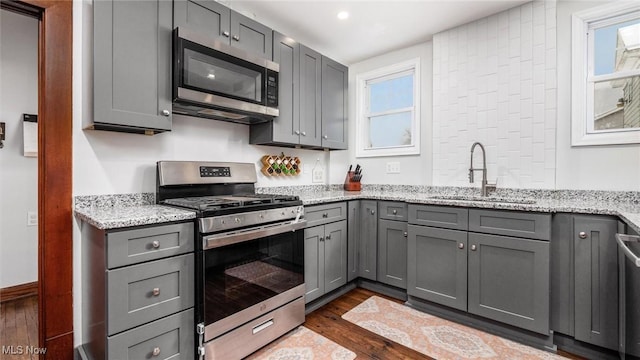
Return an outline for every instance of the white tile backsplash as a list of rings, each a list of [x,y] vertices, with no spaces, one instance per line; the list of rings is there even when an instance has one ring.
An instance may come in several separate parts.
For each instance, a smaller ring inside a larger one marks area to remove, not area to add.
[[[469,148],[474,141],[480,141],[486,146],[490,180],[498,179],[500,187],[555,188],[555,166],[556,111],[557,107],[555,1],[539,0],[435,35],[433,59],[434,109],[433,177],[434,185],[469,186],[466,171],[469,165]]]

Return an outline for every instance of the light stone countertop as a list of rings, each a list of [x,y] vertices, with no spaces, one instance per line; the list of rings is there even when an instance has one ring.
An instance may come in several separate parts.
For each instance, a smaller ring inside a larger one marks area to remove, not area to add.
[[[325,186],[269,187],[255,189],[260,193],[289,194],[298,195],[305,205],[362,199],[397,201],[420,204],[537,212],[553,213],[560,212],[564,213],[597,214],[618,216],[632,228],[640,233],[640,192],[577,191],[559,190],[516,190],[502,189],[490,197],[499,200],[517,200],[534,201],[534,204],[485,201],[472,201],[479,198],[477,188],[413,186],[365,185],[360,192],[343,191],[339,185]],[[196,212],[154,204],[154,194],[126,194],[76,197],[75,202],[76,206],[75,213],[78,218],[100,229],[111,229],[193,219]],[[448,198],[452,196],[467,200],[455,200]],[[446,198],[433,198],[438,196]]]

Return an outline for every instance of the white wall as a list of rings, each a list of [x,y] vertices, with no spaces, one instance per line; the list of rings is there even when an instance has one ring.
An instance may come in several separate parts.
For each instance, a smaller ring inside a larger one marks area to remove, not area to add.
[[[554,1],[534,1],[510,10],[434,35],[434,120],[433,185],[470,186],[467,175],[470,162],[470,148],[473,142],[479,141],[485,146],[487,153],[488,180],[493,183],[497,178],[499,187],[520,188],[555,188],[556,70],[556,30]],[[477,148],[473,167],[482,167],[480,152]],[[477,173],[475,187],[479,182],[481,174]]]
[[[330,184],[343,184],[349,164],[359,164],[364,168],[362,184],[371,184],[431,185],[432,140],[432,42],[426,42],[407,48],[398,50],[354,64],[349,66],[349,112],[348,137],[349,149],[344,151],[332,151],[330,161],[331,171]],[[421,147],[420,155],[365,158],[356,158],[355,144],[356,140],[356,77],[360,74],[408,60],[420,57],[421,87],[421,97],[420,101],[421,111],[420,127]],[[400,174],[386,174],[386,162],[400,162]]]
[[[23,156],[23,128],[22,113],[38,114],[38,20],[0,9],[0,121],[6,123],[6,140],[0,154],[0,288],[37,281],[37,226],[27,226],[27,211],[37,212],[37,158],[27,158]]]
[[[557,136],[557,179],[556,188],[561,189],[587,189],[640,191],[640,145],[593,146],[585,147],[571,147],[571,14],[592,7],[601,5],[608,2],[586,1],[559,1],[557,5],[557,18],[558,34],[557,38],[558,74],[558,113]]]

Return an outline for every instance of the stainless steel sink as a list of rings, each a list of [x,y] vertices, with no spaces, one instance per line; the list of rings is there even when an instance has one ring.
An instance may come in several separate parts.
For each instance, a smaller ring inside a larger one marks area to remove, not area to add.
[[[436,199],[446,200],[463,201],[476,201],[485,202],[500,203],[523,204],[535,204],[536,202],[534,199],[522,198],[489,197],[475,196],[453,195],[434,195],[429,198]]]

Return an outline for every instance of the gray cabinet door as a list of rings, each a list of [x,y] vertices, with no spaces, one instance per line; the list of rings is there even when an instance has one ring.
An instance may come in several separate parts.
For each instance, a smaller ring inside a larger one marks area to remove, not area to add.
[[[211,39],[223,42],[228,44],[230,40],[230,14],[231,10],[227,7],[214,0],[174,0],[174,27],[185,27],[198,32],[206,36]]]
[[[348,68],[324,56],[322,58],[322,147],[332,149],[347,149],[347,118],[348,104],[347,99],[348,77]]]
[[[347,255],[347,281],[352,281],[358,277],[358,244],[360,237],[360,201],[348,201],[348,222],[347,226],[348,232]]]
[[[104,0],[93,3],[94,44],[93,49],[94,111],[93,128],[144,133],[152,133],[171,130],[171,76],[172,2],[160,0],[144,1],[110,1]]]
[[[323,295],[325,291],[324,286],[324,266],[325,262],[324,257],[324,225],[304,229],[304,255],[305,293],[305,303],[311,302]]]
[[[279,96],[278,100],[279,116],[274,119],[272,124],[273,130],[272,141],[293,144],[298,144],[300,137],[299,121],[300,113],[299,105],[300,57],[300,45],[294,40],[279,33],[274,33],[273,46],[273,61],[280,64],[279,81]],[[268,122],[265,126],[269,126]]]
[[[322,146],[322,121],[321,117],[322,95],[322,60],[321,55],[303,45],[300,45],[300,95],[299,99],[300,105],[300,121],[299,125],[300,137],[300,144],[308,146]]]
[[[360,237],[358,247],[358,272],[360,277],[375,281],[377,280],[377,221],[378,217],[377,212],[377,202],[370,200],[361,200]]]
[[[467,232],[463,231],[443,229],[422,226],[408,225],[407,294],[464,311],[467,311]]]
[[[325,294],[334,290],[347,283],[347,225],[345,220],[325,225],[324,226],[324,261],[325,263],[324,270]]]
[[[231,46],[236,47],[259,56],[266,59],[272,59],[272,48],[273,32],[270,28],[234,11],[231,11],[230,25],[231,33]]]
[[[549,242],[523,239],[503,236],[469,233],[468,270],[468,312],[545,335],[549,335]]]
[[[400,221],[394,221],[383,219],[378,219],[378,281],[390,285],[403,289],[407,289],[407,223]]]
[[[617,351],[618,341],[618,270],[617,245],[614,237],[617,229],[617,223],[616,219],[605,217],[583,216],[575,216],[573,236],[574,240],[575,268],[575,295],[574,299],[575,317],[575,339]]]

